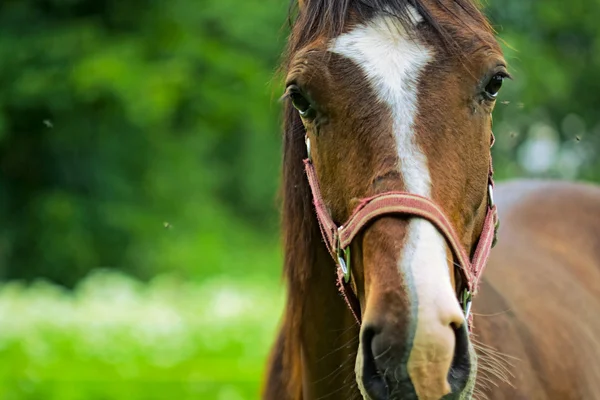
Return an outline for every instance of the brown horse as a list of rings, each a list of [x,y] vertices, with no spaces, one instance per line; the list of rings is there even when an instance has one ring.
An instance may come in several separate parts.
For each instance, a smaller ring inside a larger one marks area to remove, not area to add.
[[[591,187],[553,183],[516,183],[501,187],[497,194],[502,224],[499,246],[495,249],[474,307],[473,332],[469,329],[469,293],[477,288],[475,276],[458,255],[463,253],[476,260],[487,247],[491,210],[495,210],[490,184],[491,114],[503,80],[509,76],[503,56],[487,21],[472,0],[305,0],[296,5],[286,61],[286,100],[284,144],[284,204],[285,274],[289,292],[282,327],[272,353],[264,399],[466,399],[478,393],[492,398],[557,399],[593,398],[600,390],[598,368],[600,323],[592,320],[600,311],[600,191]],[[419,217],[414,213],[388,213],[369,218],[341,253],[332,249],[343,240],[328,234],[327,221],[338,227],[371,199],[386,193],[428,200],[425,206],[441,210],[441,216]],[[350,310],[336,287],[336,273]],[[447,220],[452,232],[444,231],[440,219]]]

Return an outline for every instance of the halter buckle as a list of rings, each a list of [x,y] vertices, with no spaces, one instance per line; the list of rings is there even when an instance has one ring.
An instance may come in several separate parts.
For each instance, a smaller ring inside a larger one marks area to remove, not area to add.
[[[494,234],[491,247],[493,248],[497,244],[498,236],[498,231],[500,224],[500,223],[497,211],[495,208],[495,204],[493,190],[493,185],[490,183],[488,186],[488,202],[490,210],[494,213]]]
[[[497,244],[498,238],[498,232],[500,224],[500,221],[497,215],[496,214],[495,220],[494,231],[494,235],[491,247],[493,248]]]
[[[305,137],[305,141],[307,152],[307,158],[310,160],[312,160],[311,153],[311,147],[310,140],[307,134]]]
[[[467,289],[466,288],[463,292],[462,296],[461,303],[463,307],[463,311],[466,319],[468,320],[470,314],[472,302],[472,296],[471,292]]]
[[[349,283],[351,275],[350,256],[350,248],[348,247],[342,250],[339,240],[339,235],[337,235],[337,240],[336,250],[339,267],[341,268],[343,275],[344,283]],[[343,227],[338,228],[342,229]]]
[[[350,278],[350,271],[344,259],[345,258],[340,255],[338,255],[338,263],[343,273],[343,278],[345,283],[348,283]]]

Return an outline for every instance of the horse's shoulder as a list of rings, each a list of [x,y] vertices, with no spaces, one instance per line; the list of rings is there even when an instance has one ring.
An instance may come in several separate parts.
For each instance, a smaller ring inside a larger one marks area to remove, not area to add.
[[[523,179],[514,179],[516,180],[505,181],[497,184],[495,190],[496,198],[500,213],[505,213],[516,209],[545,207],[543,208],[549,208],[558,206],[563,207],[567,207],[567,210],[575,210],[580,206],[586,204],[591,204],[596,210],[600,211],[600,186],[592,183],[584,182],[574,182],[561,180]]]
[[[547,281],[549,290],[586,290],[594,296],[600,307],[600,187],[591,184],[546,180],[519,180],[504,183],[497,186],[497,201],[500,217],[499,244],[492,252],[489,267],[489,277],[495,281],[502,281],[507,275],[514,274],[519,277],[517,284],[533,288],[541,282]],[[511,287],[504,290],[510,294]]]
[[[579,246],[589,246],[591,237],[600,239],[600,186],[589,183],[579,182],[570,182],[558,180],[527,180],[523,179],[504,182],[496,186],[496,196],[502,228],[506,229],[506,234],[511,234],[506,239],[510,241],[520,234],[525,234],[531,240],[545,241],[550,240],[562,241]],[[600,253],[597,254],[600,259]]]

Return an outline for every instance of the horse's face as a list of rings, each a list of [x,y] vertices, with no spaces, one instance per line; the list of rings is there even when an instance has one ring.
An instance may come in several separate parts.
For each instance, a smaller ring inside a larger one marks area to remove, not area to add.
[[[345,221],[361,198],[388,191],[407,191],[430,198],[440,205],[453,224],[466,250],[472,252],[480,234],[486,209],[491,133],[491,114],[497,92],[507,74],[500,49],[485,23],[450,4],[462,21],[458,22],[435,2],[428,11],[451,36],[455,47],[445,45],[429,23],[410,5],[406,10],[410,17],[403,22],[390,14],[376,13],[349,21],[342,34],[331,39],[313,41],[292,55],[287,76],[287,94],[302,116],[324,200],[337,224]],[[352,284],[359,298],[363,317],[356,367],[357,381],[365,398],[382,399],[401,393],[404,398],[438,399],[451,392],[457,395],[470,393],[475,368],[464,315],[456,294],[463,288],[455,268],[451,251],[442,235],[426,220],[400,216],[386,216],[369,225],[352,243]]]

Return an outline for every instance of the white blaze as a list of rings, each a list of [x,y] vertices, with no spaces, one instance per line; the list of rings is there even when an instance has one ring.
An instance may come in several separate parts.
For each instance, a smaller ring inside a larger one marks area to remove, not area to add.
[[[399,170],[402,175],[407,191],[431,198],[431,180],[427,157],[419,146],[415,137],[414,122],[417,111],[418,82],[424,69],[433,58],[432,50],[410,35],[395,16],[380,15],[335,39],[330,46],[330,51],[346,57],[360,66],[380,100],[389,106],[393,119],[393,129],[399,161]],[[447,246],[444,238],[430,222],[416,218],[409,221],[406,242],[398,262],[399,272],[414,290],[410,294],[417,326],[409,362],[409,372],[420,398],[428,398],[441,387],[439,382],[430,382],[431,390],[417,384],[414,374],[429,373],[438,374],[429,362],[437,363],[447,356],[441,347],[454,346],[454,334],[447,327],[441,332],[442,324],[462,314],[452,287],[447,258]],[[417,23],[422,20],[414,8],[409,7],[413,22]],[[442,374],[445,379],[446,371]]]

